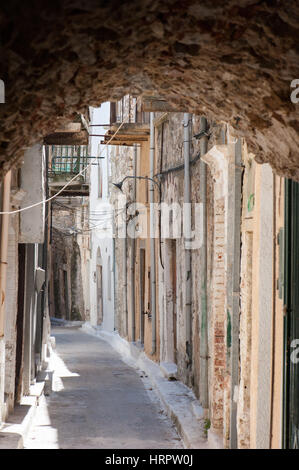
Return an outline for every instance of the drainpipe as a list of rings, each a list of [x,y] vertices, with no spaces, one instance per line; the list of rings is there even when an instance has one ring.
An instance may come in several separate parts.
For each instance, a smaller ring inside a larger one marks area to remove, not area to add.
[[[132,329],[131,334],[133,343],[136,339],[135,334],[136,327],[135,320],[135,253],[136,249],[135,234],[134,230],[134,236],[131,243],[131,313],[132,311],[131,323]],[[133,201],[136,202],[136,187],[137,181],[136,177],[137,155],[137,146],[135,143],[134,147],[133,170],[133,177],[134,175],[133,184]]]
[[[200,289],[201,309],[200,344],[200,378],[199,389],[202,408],[207,410],[209,406],[208,385],[208,333],[207,310],[207,172],[206,163],[201,160],[200,163],[200,201],[202,205],[202,224],[201,228],[202,232],[202,240],[200,264]],[[200,117],[200,132],[203,134],[200,141],[200,155],[202,156],[207,153],[208,143],[208,139],[205,134],[207,131],[207,121],[205,117]]]
[[[184,212],[183,210],[184,221],[185,257],[185,311],[186,333],[186,351],[188,359],[188,365],[191,366],[192,362],[192,313],[191,304],[192,300],[191,269],[191,252],[189,244],[191,241],[191,206],[190,183],[190,126],[191,114],[187,113],[184,113],[184,119],[183,123],[184,129]]]
[[[124,229],[125,231],[123,241],[123,273],[124,287],[123,291],[124,297],[124,310],[125,316],[124,314],[126,324],[125,325],[125,333],[127,337],[128,335],[128,321],[127,290],[127,219],[127,207],[125,204],[124,211]]]
[[[115,243],[115,237],[113,237],[112,240],[113,261],[113,301],[114,321],[114,331],[117,329],[119,332],[119,326],[118,319],[116,316],[116,262]],[[113,219],[113,233],[115,233],[115,227],[114,229],[115,223]]]
[[[3,214],[1,220],[1,234],[0,257],[0,424],[2,421],[3,416],[4,393],[5,356],[5,343],[4,339],[5,321],[5,297],[6,289],[7,267],[8,240],[9,218],[9,214]],[[11,176],[11,170],[5,174],[2,185],[2,212],[7,212],[10,208],[10,198]]]
[[[156,266],[155,247],[154,212],[154,184],[151,180],[149,189],[150,193],[150,264],[151,268],[150,271],[151,293],[151,308],[152,330],[152,350],[151,355],[155,354],[156,350]],[[152,111],[150,114],[150,178],[154,178],[154,169],[155,147],[154,113]]]

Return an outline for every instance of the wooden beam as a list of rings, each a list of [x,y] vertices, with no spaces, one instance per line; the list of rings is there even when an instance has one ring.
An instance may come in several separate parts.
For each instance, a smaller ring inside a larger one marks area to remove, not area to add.
[[[149,140],[146,138],[133,138],[122,137],[118,138],[114,138],[112,139],[106,138],[102,141],[109,145],[110,144],[120,142],[124,142],[132,145],[144,142],[146,142]]]
[[[69,133],[63,132],[50,134],[44,137],[44,144],[47,145],[87,145],[88,143],[88,134],[84,131],[79,131],[81,132]]]
[[[133,147],[134,145],[134,143],[129,143],[122,141],[112,141],[107,145],[115,145],[122,146],[126,146],[130,147],[129,146]],[[102,145],[106,145],[107,143],[107,141],[102,141],[100,142]]]
[[[144,134],[149,135],[150,131],[149,126],[149,124],[137,123],[124,123],[121,128],[120,131],[121,134],[132,134],[136,135],[142,133],[140,134]],[[113,123],[111,127],[110,127],[108,131],[112,132],[112,135],[118,129],[121,123]]]

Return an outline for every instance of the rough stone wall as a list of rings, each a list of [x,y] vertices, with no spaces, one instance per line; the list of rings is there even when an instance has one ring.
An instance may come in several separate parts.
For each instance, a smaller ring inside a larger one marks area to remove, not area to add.
[[[224,196],[219,197],[219,189],[215,191],[215,180],[219,176],[212,173],[207,164],[207,288],[207,308],[209,339],[208,338],[210,414],[211,423],[215,431],[222,433],[224,427],[229,430],[229,382],[226,372],[226,304],[225,261],[226,245],[225,236],[226,232],[225,223],[225,200]],[[200,368],[200,343],[201,307],[200,288],[201,282],[200,259],[201,249],[191,249],[192,289],[192,364],[188,366],[188,358],[186,354],[185,333],[185,282],[184,269],[185,263],[183,238],[178,238],[176,242],[177,272],[177,334],[178,348],[177,357],[178,375],[180,379],[194,390],[195,394],[199,397]],[[184,160],[183,149],[183,113],[170,113],[164,122],[157,129],[157,173],[183,164]],[[162,179],[162,201],[170,204],[177,203],[183,206],[184,194],[184,169],[166,174]],[[200,159],[190,165],[191,187],[191,197],[192,203],[200,203]],[[191,161],[199,154],[200,141],[193,137],[200,131],[200,117],[193,114],[191,133]],[[208,142],[208,150],[218,143],[223,129],[214,122],[210,122],[209,127],[214,131]],[[159,288],[166,289],[163,295],[167,294],[168,281],[164,275],[164,287],[163,281],[159,279]],[[220,187],[220,193],[224,191],[227,180],[221,178]],[[192,230],[195,230],[194,209],[193,204],[192,215]],[[163,134],[163,160],[161,165],[161,152],[162,132]],[[166,314],[163,309],[160,313],[160,319]],[[157,114],[156,117],[162,118],[162,114]],[[224,417],[224,406],[227,413]]]
[[[224,211],[225,207],[224,198],[220,198],[214,202],[214,238],[213,242],[214,246],[214,260],[212,286],[213,284],[213,293],[209,300],[212,305],[212,330],[213,340],[211,344],[211,351],[209,355],[211,356],[212,380],[212,385],[210,395],[210,410],[211,422],[214,429],[222,431],[223,425],[223,395],[225,372],[225,341],[226,337],[225,332],[225,262],[225,247],[223,243],[223,239],[225,235],[225,215]]]
[[[197,397],[199,393],[199,348],[200,326],[200,249],[191,249],[192,291],[192,360],[190,364],[186,351],[185,290],[186,285],[185,264],[185,248],[182,230],[180,237],[176,239],[176,272],[177,276],[176,285],[177,343],[177,353],[176,357],[178,369],[178,378],[194,389]],[[159,173],[184,164],[183,141],[183,113],[171,113],[166,118],[156,129],[157,139],[157,165],[156,172]],[[162,176],[162,203],[177,204],[183,209],[184,195],[184,169],[177,171],[172,171]],[[194,164],[190,166],[191,190],[191,203],[199,202],[199,160]],[[164,279],[159,278],[159,289],[164,290],[164,296],[167,297],[169,283],[169,279],[165,278],[168,273],[164,272]],[[190,160],[194,158],[199,150],[199,142],[191,138]],[[198,131],[199,116],[192,116],[191,137]],[[192,229],[195,230],[194,210],[195,206],[193,204],[192,217]],[[160,322],[167,313],[165,308],[160,311]],[[162,114],[156,113],[155,118],[162,118]],[[181,212],[181,221],[184,218]],[[164,249],[164,255],[168,251]],[[163,142],[163,152],[161,147]]]
[[[262,2],[247,0],[210,1],[206,0],[160,1],[139,0],[115,2],[67,0],[43,3],[31,0],[22,3],[12,0],[1,4],[0,16],[1,42],[0,78],[5,81],[6,103],[0,106],[1,138],[1,169],[6,171],[13,162],[20,161],[26,149],[65,122],[72,120],[75,112],[84,112],[87,105],[97,106],[101,102],[118,99],[126,93],[156,95],[164,98],[179,109],[185,109],[196,114],[204,114],[211,120],[229,122],[240,135],[244,135],[259,162],[269,162],[277,172],[299,180],[298,146],[299,142],[297,112],[298,106],[290,101],[290,82],[299,77],[298,21],[299,6],[297,1],[266,0]]]
[[[85,256],[81,252],[82,244],[82,240],[78,240],[76,235],[73,235],[70,231],[76,227],[79,231],[82,227],[79,223],[77,211],[81,211],[80,207],[72,207],[68,208],[53,204],[52,227],[52,275],[54,279],[54,294],[55,316],[76,320],[85,320],[85,309],[83,288],[82,275],[82,263],[81,258]],[[63,271],[66,271],[68,292],[65,292],[66,286]]]
[[[90,236],[88,216],[88,198],[83,198],[82,203],[79,210],[76,211],[76,226],[82,228],[84,231],[78,233],[76,238],[77,246],[77,254],[73,262],[78,265],[78,281],[80,286],[77,298],[77,302],[83,302],[83,317],[87,322],[90,318],[90,306],[88,289],[89,283],[89,279],[87,279],[90,275],[88,267],[88,263],[90,258]],[[77,288],[74,284],[74,290]],[[82,298],[78,297],[82,295]]]
[[[227,129],[227,137],[226,144],[222,146],[223,140],[223,135],[219,134],[220,142],[215,141],[213,147],[208,149],[208,153],[202,156],[203,161],[209,166],[212,178],[208,180],[208,190],[209,200],[208,209],[213,215],[208,217],[208,276],[210,280],[210,288],[208,296],[209,314],[209,394],[211,429],[221,436],[223,447],[229,447],[230,437],[231,387],[231,369],[232,327],[233,279],[233,264],[235,255],[233,243],[233,236],[232,227],[234,222],[235,212],[234,196],[235,146],[231,140],[230,129]],[[211,231],[211,222],[213,227]],[[239,193],[236,197],[240,197]]]

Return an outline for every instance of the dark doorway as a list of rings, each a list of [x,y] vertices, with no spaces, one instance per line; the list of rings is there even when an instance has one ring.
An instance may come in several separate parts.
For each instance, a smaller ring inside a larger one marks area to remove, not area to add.
[[[68,285],[68,274],[66,270],[63,271],[64,287],[64,294],[65,312],[65,317],[68,321],[70,319],[69,308],[69,304]]]
[[[17,315],[16,328],[17,332],[16,347],[16,360],[15,383],[15,400],[18,404],[21,398],[22,392],[22,380],[23,370],[22,366],[23,362],[23,348],[24,326],[24,310],[25,288],[25,274],[26,252],[26,244],[18,244],[18,296]]]
[[[174,361],[176,364],[177,360],[177,305],[176,301],[177,283],[176,260],[176,240],[174,239],[172,240],[171,241],[171,247],[170,245],[171,253],[171,262],[172,284],[172,292],[173,314],[173,355]]]
[[[145,298],[145,249],[141,248],[140,251],[140,257],[139,286],[140,292],[139,296],[140,304],[140,341],[143,346],[144,342],[144,326],[145,304],[144,306]]]

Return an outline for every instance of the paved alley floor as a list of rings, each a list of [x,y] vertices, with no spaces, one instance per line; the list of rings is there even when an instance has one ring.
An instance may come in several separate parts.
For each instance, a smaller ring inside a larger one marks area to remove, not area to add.
[[[120,356],[107,342],[89,335],[76,328],[69,328],[54,327],[51,332],[56,339],[56,349],[51,359],[54,368],[53,385],[54,391],[48,396],[42,396],[31,428],[24,445],[26,449],[49,448],[69,449],[74,448],[139,449],[184,448],[170,419],[164,414],[159,401],[151,387],[149,380],[144,375],[122,361]]]

